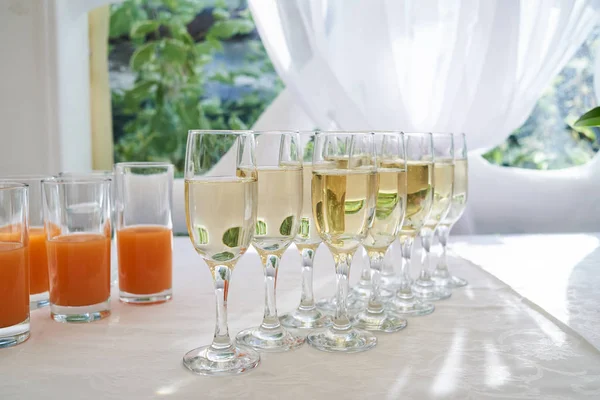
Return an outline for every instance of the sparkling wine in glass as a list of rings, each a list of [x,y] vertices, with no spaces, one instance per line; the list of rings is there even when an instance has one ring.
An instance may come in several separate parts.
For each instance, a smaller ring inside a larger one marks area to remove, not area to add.
[[[434,172],[433,201],[431,211],[419,233],[422,246],[422,256],[421,260],[422,268],[419,276],[413,284],[413,290],[416,296],[425,301],[435,301],[449,298],[453,292],[446,286],[437,286],[430,274],[430,252],[436,228],[447,215],[450,210],[453,195],[454,181],[454,154],[453,135],[449,133],[433,133],[434,159]]]
[[[405,144],[407,164],[407,203],[404,221],[399,234],[402,256],[402,263],[400,287],[394,298],[388,304],[398,313],[411,316],[426,315],[433,312],[434,307],[431,303],[423,302],[416,297],[412,290],[412,281],[410,275],[412,248],[415,239],[429,217],[433,201],[434,164],[433,139],[432,133],[405,133]]]
[[[227,300],[231,274],[240,257],[246,252],[251,242],[256,222],[257,190],[257,176],[254,155],[254,137],[249,131],[190,131],[188,135],[185,168],[185,196],[187,225],[190,239],[197,253],[204,259],[212,275],[215,289],[216,305],[216,325],[213,341],[210,345],[197,348],[187,353],[183,359],[184,366],[193,372],[204,375],[225,375],[243,373],[256,367],[260,361],[259,355],[255,350],[236,345],[230,339],[227,322]],[[216,135],[224,147],[216,150],[212,144]],[[215,158],[220,160],[214,165]]]
[[[442,254],[435,269],[432,274],[432,278],[438,287],[445,288],[443,287],[454,288],[463,287],[467,285],[467,281],[459,277],[451,275],[448,270],[447,256],[446,252],[448,239],[450,231],[463,214],[466,207],[468,191],[468,163],[466,135],[463,133],[453,135],[454,157],[455,164],[454,171],[454,188],[450,208],[448,214],[442,220],[437,227],[436,232],[442,248]]]
[[[296,349],[304,343],[305,339],[289,332],[280,324],[276,307],[276,282],[280,260],[283,254],[293,241],[297,233],[300,222],[303,198],[302,194],[303,182],[302,156],[298,132],[288,132],[274,131],[272,132],[255,132],[257,169],[258,178],[257,217],[252,243],[259,255],[264,266],[265,286],[265,304],[263,321],[259,326],[246,329],[238,333],[236,337],[237,342],[261,351],[274,352],[282,352]]]
[[[396,239],[399,230],[402,226],[406,207],[406,181],[407,169],[403,133],[375,133],[375,138],[377,150],[377,174],[378,182],[376,198],[376,207],[374,220],[363,243],[369,257],[371,272],[371,280],[370,295],[366,309],[353,318],[354,326],[364,329],[376,331],[393,332],[403,329],[407,324],[400,314],[385,309],[381,295],[381,274],[384,257],[389,247]]]
[[[280,317],[280,321],[283,326],[290,328],[311,329],[323,327],[331,323],[330,318],[316,307],[313,290],[313,262],[317,249],[321,243],[321,239],[319,235],[312,216],[311,188],[312,176],[312,161],[314,146],[315,131],[309,132],[299,132],[299,137],[302,148],[303,180],[302,208],[299,226],[294,242],[301,255],[302,263],[302,279],[300,304],[295,310]]]
[[[312,196],[313,216],[320,236],[333,255],[336,272],[336,310],[331,327],[310,333],[307,339],[310,345],[322,351],[337,352],[358,352],[368,350],[377,344],[377,338],[369,332],[353,327],[348,317],[346,304],[349,286],[349,273],[353,255],[366,238],[374,219],[377,185],[376,152],[372,133],[362,132],[321,132],[316,135],[313,162]]]

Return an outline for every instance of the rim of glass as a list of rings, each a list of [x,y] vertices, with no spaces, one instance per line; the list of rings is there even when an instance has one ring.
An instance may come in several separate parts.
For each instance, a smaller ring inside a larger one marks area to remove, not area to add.
[[[344,131],[338,130],[334,131],[330,131],[316,130],[318,131],[314,131],[319,134],[330,135],[337,134],[339,135],[344,134],[353,135],[366,134],[370,134],[372,135],[379,131],[369,130],[352,130]]]
[[[49,174],[45,174],[47,175],[41,174],[12,174],[10,175],[6,175],[0,176],[0,181],[4,181],[19,182],[20,180],[37,181],[41,181],[44,179],[50,178],[54,176],[55,175]]]
[[[30,185],[24,183],[7,180],[3,180],[1,181],[0,182],[0,190],[10,190],[28,188],[29,186]]]
[[[450,132],[432,132],[430,133],[434,136],[442,136],[453,137],[454,135],[454,133]]]
[[[172,163],[168,162],[143,162],[139,161],[141,162],[123,162],[117,163],[116,162],[115,167],[120,167],[124,166],[131,167],[171,167],[175,166]]]
[[[416,135],[429,136],[433,136],[433,133],[431,132],[426,132],[420,131],[422,132],[414,131],[415,132],[407,131],[402,131],[403,134],[408,135]]]
[[[97,183],[112,182],[113,178],[105,176],[56,176],[51,178],[43,179],[41,184],[55,184],[59,185],[74,184],[88,184]]]
[[[269,135],[284,134],[298,134],[301,132],[294,130],[262,130],[260,131],[251,131],[252,134],[265,134]]]
[[[91,171],[81,172],[63,171],[59,172],[58,177],[72,177],[93,176],[99,176],[112,175],[114,172],[111,170],[93,170]]]
[[[191,135],[206,134],[212,134],[233,135],[244,135],[251,134],[254,132],[250,130],[188,130],[188,135],[193,134]]]

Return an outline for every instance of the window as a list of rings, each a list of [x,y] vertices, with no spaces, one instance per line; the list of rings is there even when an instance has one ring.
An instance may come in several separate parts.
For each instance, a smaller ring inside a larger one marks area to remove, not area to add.
[[[109,59],[115,162],[135,160],[168,160],[174,164],[179,176],[183,171],[187,133],[188,129],[249,129],[283,87],[275,72],[257,33],[246,1],[152,0],[127,0],[111,7]],[[220,142],[215,144],[215,148],[230,145]]]
[[[557,169],[584,164],[591,159],[600,147],[600,130],[596,128],[583,128],[575,129],[571,126],[581,115],[597,105],[596,95],[593,88],[594,62],[600,39],[600,28],[596,28],[572,59],[556,77],[539,100],[526,122],[519,128],[513,132],[506,142],[483,155],[490,162],[498,165],[536,169]]]

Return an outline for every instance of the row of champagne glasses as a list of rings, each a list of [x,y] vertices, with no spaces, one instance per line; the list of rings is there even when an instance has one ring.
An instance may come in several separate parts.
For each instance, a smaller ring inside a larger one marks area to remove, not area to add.
[[[204,374],[240,373],[257,366],[260,358],[256,351],[286,351],[302,345],[305,339],[289,332],[281,324],[277,314],[275,289],[280,257],[295,239],[303,260],[302,294],[299,309],[280,318],[285,325],[297,328],[315,328],[332,325],[308,334],[308,342],[319,350],[352,352],[366,350],[376,345],[375,335],[358,328],[394,332],[407,326],[401,314],[425,314],[424,305],[413,295],[406,262],[398,296],[394,297],[391,308],[384,306],[381,296],[381,274],[385,253],[399,235],[403,248],[403,258],[409,258],[411,244],[429,217],[435,195],[433,188],[434,149],[432,134],[419,134],[348,132],[324,132],[302,135],[295,132],[276,132],[190,131],[188,138],[185,173],[186,209],[189,234],[194,247],[207,263],[213,275],[217,304],[217,324],[213,344],[190,351],[184,358],[184,365],[193,371]],[[265,312],[261,326],[244,330],[237,335],[235,345],[230,338],[226,322],[228,285],[232,269],[252,242],[260,256],[265,272]],[[332,253],[336,267],[335,313],[331,321],[315,307],[312,291],[312,262],[320,241],[324,242]],[[361,244],[368,252],[372,273],[369,299],[364,310],[351,320],[347,312],[348,280],[352,258]],[[227,150],[213,167],[215,134]],[[440,220],[446,216],[441,214],[433,218]],[[431,279],[426,271],[421,277]],[[446,159],[453,166],[453,158]]]

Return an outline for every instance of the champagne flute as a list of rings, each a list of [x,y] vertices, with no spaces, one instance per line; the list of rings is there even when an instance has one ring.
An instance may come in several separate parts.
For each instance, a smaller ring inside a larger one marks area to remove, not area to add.
[[[245,253],[250,244],[256,221],[257,179],[254,155],[254,138],[249,131],[190,131],[188,135],[185,166],[185,196],[187,225],[190,238],[195,249],[205,261],[211,272],[215,286],[216,306],[216,327],[212,344],[192,350],[183,357],[183,365],[195,373],[206,375],[225,375],[243,373],[256,367],[260,361],[260,355],[252,349],[234,345],[230,339],[227,322],[227,300],[230,280],[232,271],[240,257]],[[224,147],[216,149],[210,144],[215,143],[216,135]],[[218,165],[213,168],[212,161],[216,155],[221,158]]]
[[[299,228],[294,241],[300,253],[302,260],[302,284],[300,304],[295,310],[280,317],[280,321],[283,326],[290,328],[303,328],[310,329],[323,327],[331,323],[330,318],[319,310],[315,305],[313,289],[313,263],[316,252],[321,242],[312,215],[311,191],[312,171],[312,161],[314,145],[315,131],[309,132],[299,132],[299,138],[302,146],[303,182],[302,209]]]
[[[447,242],[450,231],[454,225],[460,218],[464,212],[466,206],[468,189],[468,160],[466,138],[464,133],[455,134],[453,139],[455,164],[454,173],[454,189],[450,209],[446,217],[442,219],[436,230],[438,238],[442,247],[442,254],[435,269],[432,274],[432,278],[438,287],[456,288],[465,286],[469,283],[464,279],[449,274],[447,260]]]
[[[394,242],[403,223],[406,205],[406,158],[404,144],[404,137],[402,133],[376,133],[378,190],[377,190],[375,218],[363,245],[369,255],[370,267],[372,271],[369,290],[370,296],[366,309],[357,315],[353,320],[354,326],[364,329],[377,331],[392,332],[398,331],[406,327],[407,323],[398,313],[384,309],[381,293],[381,274],[385,254],[390,246]]]
[[[435,301],[449,298],[453,292],[446,286],[437,286],[430,274],[430,253],[435,231],[440,222],[446,217],[450,209],[452,199],[454,182],[454,154],[453,135],[449,133],[433,133],[434,157],[434,170],[433,201],[431,211],[419,233],[422,245],[421,260],[422,268],[419,276],[415,281],[412,288],[416,296],[422,300]]]
[[[332,327],[312,332],[307,337],[310,345],[322,351],[337,352],[356,352],[368,350],[376,345],[378,339],[370,332],[354,328],[351,324],[347,314],[346,304],[349,285],[349,275],[352,258],[358,248],[366,238],[375,213],[375,197],[377,188],[376,157],[373,134],[364,132],[321,132],[316,135],[313,162],[312,196],[313,216],[320,236],[333,255],[336,271],[336,309]]]
[[[433,200],[434,159],[433,146],[433,137],[431,133],[405,133],[405,142],[407,165],[407,204],[404,222],[399,234],[402,257],[402,266],[400,287],[396,295],[389,304],[397,313],[414,316],[431,314],[435,308],[431,303],[421,302],[414,294],[411,287],[410,268],[413,242],[427,219],[431,211]]]
[[[265,283],[265,305],[263,321],[260,326],[246,329],[238,333],[236,337],[237,342],[262,351],[281,352],[296,349],[304,343],[305,339],[291,334],[280,324],[276,307],[276,282],[280,259],[295,237],[299,226],[303,200],[302,191],[303,176],[301,152],[298,133],[290,131],[284,132],[255,132],[258,181],[257,219],[252,244],[256,249],[264,265]]]

